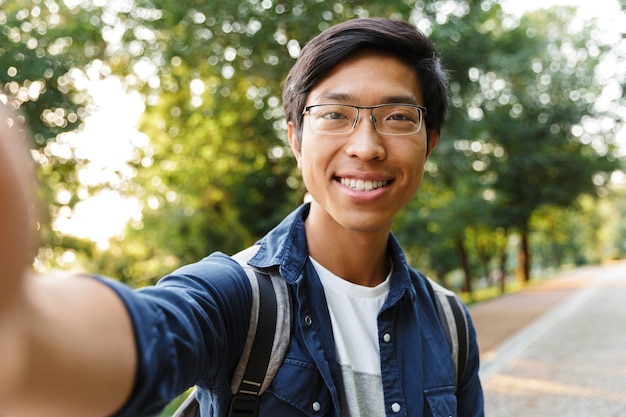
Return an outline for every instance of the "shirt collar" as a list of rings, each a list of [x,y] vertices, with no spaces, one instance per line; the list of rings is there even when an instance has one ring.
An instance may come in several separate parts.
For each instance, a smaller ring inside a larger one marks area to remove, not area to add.
[[[249,264],[253,267],[263,270],[279,269],[280,275],[289,283],[295,282],[301,274],[309,256],[307,247],[305,227],[304,223],[309,213],[310,203],[305,203],[283,219],[280,223],[258,242],[260,247],[257,253],[250,259]],[[415,290],[411,284],[410,271],[403,251],[394,235],[390,234],[388,245],[388,250],[392,259],[394,267],[391,278],[391,287],[388,301],[395,303],[408,289],[410,293],[415,294]]]
[[[308,253],[304,222],[309,213],[310,205],[311,204],[307,203],[302,205],[286,217],[259,242],[260,247],[257,253],[250,259],[249,264],[254,267],[264,270],[278,268],[281,275],[287,282],[292,283],[297,279],[303,269],[308,257]]]

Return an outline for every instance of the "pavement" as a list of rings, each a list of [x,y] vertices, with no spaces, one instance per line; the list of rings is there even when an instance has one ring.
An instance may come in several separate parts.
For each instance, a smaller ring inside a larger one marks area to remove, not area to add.
[[[583,267],[563,273],[521,291],[475,305],[470,310],[477,334],[481,357],[481,377],[485,394],[485,417],[544,417],[557,415],[561,417],[626,417],[626,262],[621,261],[604,265]]]

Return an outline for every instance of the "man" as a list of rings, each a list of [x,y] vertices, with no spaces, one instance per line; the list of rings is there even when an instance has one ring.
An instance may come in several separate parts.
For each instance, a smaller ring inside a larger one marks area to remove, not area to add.
[[[425,161],[437,142],[447,106],[446,79],[432,44],[409,23],[385,19],[356,19],[330,28],[309,42],[287,77],[283,96],[290,142],[312,202],[301,206],[261,240],[259,250],[248,264],[262,271],[278,271],[287,283],[291,298],[292,334],[285,359],[260,402],[259,416],[483,416],[483,397],[478,375],[478,349],[470,320],[469,366],[456,388],[451,355],[424,277],[408,266],[390,227],[396,213],[412,199],[421,184]],[[115,282],[78,277],[62,279],[24,278],[14,269],[2,281],[0,331],[0,404],[19,416],[149,416],[193,384],[198,386],[203,416],[226,416],[231,395],[230,378],[244,347],[251,309],[251,287],[241,266],[227,256],[218,253],[180,269],[161,280],[157,286],[134,291]],[[3,244],[15,237],[1,230]],[[3,255],[3,264],[13,259]],[[16,266],[27,268],[24,260]]]

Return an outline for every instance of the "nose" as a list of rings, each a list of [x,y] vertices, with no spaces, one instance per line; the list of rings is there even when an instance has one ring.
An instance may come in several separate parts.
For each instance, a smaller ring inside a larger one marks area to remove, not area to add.
[[[346,153],[351,157],[359,158],[364,161],[377,160],[384,160],[386,157],[386,150],[385,143],[382,136],[377,132],[375,124],[376,120],[370,112],[369,118],[360,123],[360,119],[358,115],[354,129],[349,135],[345,148]]]

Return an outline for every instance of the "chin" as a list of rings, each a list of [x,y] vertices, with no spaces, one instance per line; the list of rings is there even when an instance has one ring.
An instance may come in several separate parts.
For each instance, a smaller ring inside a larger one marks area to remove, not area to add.
[[[380,219],[360,219],[352,217],[338,222],[343,228],[352,232],[361,233],[368,233],[384,231],[389,231],[391,227],[391,222]]]

